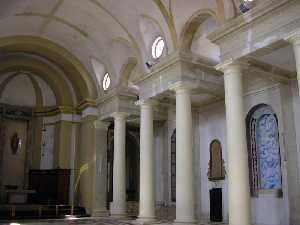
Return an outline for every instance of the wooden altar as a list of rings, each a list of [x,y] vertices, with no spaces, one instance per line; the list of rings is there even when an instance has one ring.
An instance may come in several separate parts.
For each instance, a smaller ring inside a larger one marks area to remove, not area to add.
[[[33,204],[38,204],[67,205],[69,202],[69,196],[70,174],[70,169],[56,169],[52,170],[30,170],[29,177],[29,189],[37,192],[29,195],[29,202]]]

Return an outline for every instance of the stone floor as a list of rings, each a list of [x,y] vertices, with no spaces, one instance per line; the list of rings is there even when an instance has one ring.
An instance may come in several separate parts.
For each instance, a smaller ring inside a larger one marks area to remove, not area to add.
[[[54,225],[52,224],[59,225],[136,225],[135,221],[133,220],[124,220],[108,218],[86,218],[74,219],[70,218],[72,219],[49,220],[40,220],[28,221],[30,220],[24,221],[20,221],[22,220],[16,221],[6,221],[0,222],[0,224],[13,225]],[[166,225],[170,225],[173,223],[170,221],[157,221],[157,222],[153,224]],[[225,225],[225,223],[198,223],[198,225]]]

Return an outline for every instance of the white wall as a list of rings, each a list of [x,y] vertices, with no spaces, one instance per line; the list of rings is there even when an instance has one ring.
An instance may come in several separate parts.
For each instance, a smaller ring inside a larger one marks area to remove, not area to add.
[[[298,98],[292,97],[291,87],[286,85],[277,84],[244,94],[244,117],[246,118],[248,112],[255,106],[259,104],[267,104],[272,107],[278,118],[280,139],[280,145],[283,193],[283,197],[278,197],[273,193],[260,193],[258,198],[251,198],[253,224],[258,225],[289,225],[290,206],[289,199],[298,193],[292,188],[292,194],[290,190],[291,185],[294,185],[293,180],[297,180],[299,169],[297,166],[297,177],[288,176],[287,171],[293,171],[294,165],[287,162],[287,153],[294,153],[297,143],[298,151],[296,155],[299,162],[300,134],[299,127],[295,126],[294,115],[296,121],[300,122],[300,107]],[[225,106],[223,101],[193,111],[194,146],[195,162],[196,203],[197,217],[201,222],[205,222],[209,221],[210,209],[209,190],[214,187],[221,187],[223,190],[223,219],[228,222],[228,195],[227,178],[223,181],[215,183],[209,182],[207,177],[209,158],[209,148],[210,144],[214,139],[218,139],[222,145],[222,156],[225,162],[225,169],[228,173],[226,138],[226,129]],[[169,207],[168,215],[170,219],[175,216],[174,208],[176,204],[171,202],[170,197],[170,166],[171,136],[176,126],[176,116],[175,105],[170,105],[168,112],[168,120],[164,123],[159,124],[155,128],[156,170],[156,200],[160,203],[166,203]]]
[[[223,188],[223,216],[224,220],[228,220],[227,180],[214,184],[208,181],[207,175],[209,159],[209,145],[212,140],[216,139],[221,140],[223,152],[223,158],[225,161],[225,168],[227,172],[226,130],[225,109],[224,103],[221,102],[200,110],[199,114],[200,148],[200,168],[199,172],[201,177],[200,188],[201,186],[201,198],[197,200],[201,202],[201,206],[202,220],[209,220],[210,207],[209,198],[209,189],[215,186]],[[254,224],[261,225],[282,225],[289,224],[288,219],[289,214],[288,210],[287,167],[286,169],[287,164],[285,160],[285,147],[283,143],[283,138],[280,138],[280,143],[282,159],[283,192],[283,198],[279,198],[272,194],[260,194],[258,198],[252,198],[252,219]],[[284,125],[294,120],[291,116],[288,118],[283,118],[283,104],[285,108],[285,111],[290,109],[282,102],[282,96],[286,90],[279,85],[274,86],[258,91],[245,94],[244,101],[245,120],[250,109],[255,106],[262,103],[270,105],[277,115],[279,122],[279,132],[281,136],[285,133]]]

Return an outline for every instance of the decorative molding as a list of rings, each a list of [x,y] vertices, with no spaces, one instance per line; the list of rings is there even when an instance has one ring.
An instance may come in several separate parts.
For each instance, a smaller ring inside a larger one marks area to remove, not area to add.
[[[209,94],[214,93],[218,96],[223,96],[224,90],[222,72],[216,71],[214,67],[216,63],[204,57],[196,55],[189,51],[177,51],[167,56],[153,66],[151,72],[134,81],[135,84],[139,86],[139,94],[140,100],[146,99],[158,96],[170,95],[170,89],[175,83],[180,82],[191,83],[194,87],[193,94]]]
[[[94,127],[97,129],[103,129],[107,130],[108,128],[111,124],[110,122],[105,122],[100,120],[96,120],[94,123]]]
[[[300,23],[300,16],[299,12],[300,8],[300,2],[297,0],[267,0],[260,4],[259,4],[251,10],[246,13],[241,15],[234,19],[227,22],[217,30],[211,33],[208,37],[213,43],[218,44],[221,48],[221,58],[224,60],[232,58],[237,59],[246,56],[266,47],[271,46],[281,41],[286,39],[289,34],[299,29]]]
[[[294,45],[300,45],[300,29],[295,31],[287,35],[286,40]]]

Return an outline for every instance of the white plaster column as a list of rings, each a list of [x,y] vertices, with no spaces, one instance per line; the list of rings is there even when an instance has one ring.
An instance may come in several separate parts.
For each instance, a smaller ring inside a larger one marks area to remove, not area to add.
[[[192,118],[191,106],[190,91],[190,86],[182,82],[178,82],[170,89],[176,91],[176,220],[173,222],[176,223],[187,224],[196,223],[195,214],[195,189],[194,160],[193,145]]]
[[[248,160],[246,137],[245,116],[243,106],[243,96],[242,73],[242,65],[238,63],[235,63],[230,60],[217,66],[216,68],[224,72],[225,92],[226,119],[227,133],[228,168],[228,183],[229,217],[229,225],[251,225],[251,216],[250,193],[249,181]]]
[[[300,95],[300,31],[297,31],[290,35],[287,39],[293,46],[295,58],[296,63],[297,75],[298,85],[299,97]]]
[[[138,221],[143,223],[144,222],[150,222],[155,220],[155,191],[154,154],[153,141],[154,143],[153,128],[153,100],[147,100],[140,103],[141,112],[140,129],[140,191],[139,212],[139,216]]]
[[[94,123],[96,139],[95,138],[96,144],[96,162],[95,187],[95,191],[94,208],[92,213],[93,217],[106,216],[108,216],[109,212],[108,212],[106,204],[107,184],[107,134],[108,128],[110,124],[109,122],[105,122],[98,120],[97,119]]]
[[[113,173],[113,201],[110,206],[110,210],[111,216],[118,217],[122,217],[126,216],[126,207],[127,209],[126,202],[126,154],[125,150],[126,142],[125,143],[126,137],[126,120],[127,114],[118,112],[113,114],[114,120],[114,150]]]

